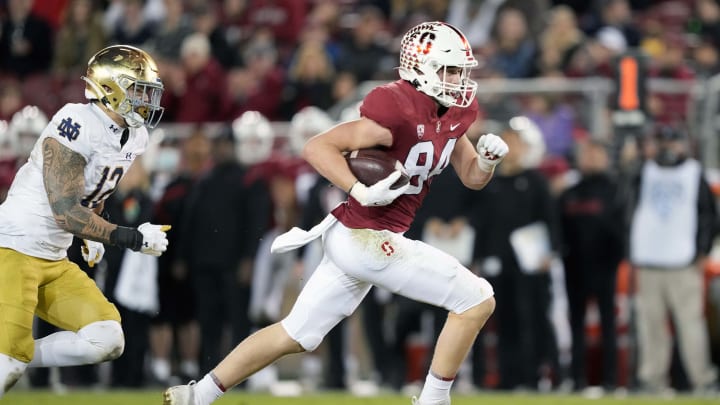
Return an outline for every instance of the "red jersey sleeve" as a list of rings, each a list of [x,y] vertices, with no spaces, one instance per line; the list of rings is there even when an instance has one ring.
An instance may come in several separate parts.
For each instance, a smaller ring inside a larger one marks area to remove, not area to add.
[[[406,116],[397,100],[397,94],[389,88],[384,86],[379,86],[366,95],[360,107],[360,112],[361,116],[371,119],[380,125],[390,130],[394,135],[397,129],[402,123],[403,117]]]

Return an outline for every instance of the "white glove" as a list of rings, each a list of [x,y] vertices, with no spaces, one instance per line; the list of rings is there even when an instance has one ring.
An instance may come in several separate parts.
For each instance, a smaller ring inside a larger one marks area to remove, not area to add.
[[[401,170],[396,170],[385,178],[381,180],[369,187],[358,181],[351,188],[349,194],[363,206],[382,206],[390,204],[394,200],[405,192],[410,185],[409,183],[396,189],[389,189],[399,179],[402,174]]]
[[[167,249],[168,243],[166,232],[172,227],[169,225],[157,225],[145,222],[136,229],[143,235],[143,240],[140,252],[154,256],[160,256]]]
[[[480,137],[477,143],[476,148],[479,155],[477,161],[479,168],[484,171],[489,173],[493,171],[495,166],[505,157],[509,150],[508,146],[500,137],[493,134],[485,134]]]
[[[81,253],[83,258],[88,264],[91,269],[95,264],[100,262],[104,256],[105,250],[104,245],[100,242],[93,241],[89,240],[84,240],[84,244],[81,248]]]

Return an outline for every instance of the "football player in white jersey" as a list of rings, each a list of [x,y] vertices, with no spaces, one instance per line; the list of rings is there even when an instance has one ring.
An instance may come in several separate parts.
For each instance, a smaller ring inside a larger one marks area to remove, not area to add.
[[[27,162],[20,168],[0,209],[0,368],[0,398],[16,383],[27,367],[65,366],[96,363],[117,358],[123,352],[124,338],[117,309],[104,296],[94,282],[78,266],[67,259],[67,251],[74,235],[86,241],[85,257],[91,265],[100,260],[104,252],[103,243],[158,256],[167,248],[166,226],[146,223],[137,228],[120,227],[100,217],[104,201],[113,191],[136,157],[144,152],[148,141],[147,127],[156,126],[164,110],[159,105],[163,89],[155,61],[141,49],[118,44],[101,50],[90,59],[85,77],[87,104],[67,104],[56,113],[34,146]],[[32,326],[34,314],[64,330],[33,341]]]

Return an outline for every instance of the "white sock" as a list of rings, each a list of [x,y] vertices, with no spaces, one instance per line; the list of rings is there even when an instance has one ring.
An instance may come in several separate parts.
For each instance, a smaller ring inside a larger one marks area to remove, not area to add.
[[[434,376],[432,372],[429,372],[419,398],[419,402],[423,404],[432,404],[448,400],[450,396],[450,390],[455,378],[450,380],[442,379]]]
[[[180,365],[180,369],[182,373],[186,376],[188,376],[193,379],[198,377],[199,371],[199,367],[197,362],[189,360],[183,360]]]
[[[222,396],[224,392],[218,385],[209,372],[195,385],[194,390],[195,405],[208,405],[210,404]]]
[[[35,341],[34,356],[28,367],[70,366],[88,364],[93,364],[114,359],[123,353],[124,345],[124,338],[122,329],[118,321],[98,321],[81,328],[77,333],[68,331],[57,332]]]
[[[170,378],[171,374],[171,368],[170,363],[167,359],[157,358],[153,358],[151,364],[151,369],[154,377],[161,381],[166,381]]]
[[[0,399],[4,395],[5,391],[10,389],[22,376],[28,364],[8,356],[4,354],[0,354]]]

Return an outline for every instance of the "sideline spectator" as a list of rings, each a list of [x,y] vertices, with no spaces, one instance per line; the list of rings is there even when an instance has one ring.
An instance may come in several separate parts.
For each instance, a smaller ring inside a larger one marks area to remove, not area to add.
[[[149,346],[149,332],[151,316],[157,312],[157,258],[114,246],[107,246],[104,258],[107,264],[107,275],[105,291],[117,307],[123,320],[122,327],[125,335],[133,337],[126,340],[123,355],[112,362],[111,386],[136,388],[145,386],[147,380],[145,376],[145,360]],[[108,199],[105,205],[105,212],[122,226],[135,227],[152,219],[153,211],[153,203],[149,195],[149,176],[138,158],[126,173],[115,192]]]
[[[715,203],[699,162],[689,155],[687,133],[663,124],[656,131],[657,149],[645,149],[652,153],[642,165],[635,183],[636,198],[633,204],[630,234],[630,261],[637,268],[636,315],[639,351],[638,378],[642,389],[650,393],[664,395],[672,395],[668,379],[671,361],[672,343],[667,323],[667,313],[671,314],[684,367],[693,390],[700,394],[717,394],[717,371],[710,363],[708,333],[703,308],[703,271],[715,232],[717,216]]]
[[[244,20],[245,24],[245,29],[252,33],[261,30],[269,29],[272,33],[273,38],[279,46],[280,56],[283,61],[297,45],[297,40],[304,24],[308,8],[307,0],[248,0],[248,4],[245,10]]]
[[[51,65],[53,52],[52,45],[52,30],[47,22],[33,15],[31,11],[33,0],[7,0],[8,18],[0,24],[0,69],[19,77],[23,77],[35,73],[47,73]]]
[[[561,99],[561,96],[553,94],[537,94],[529,95],[529,100],[527,104],[527,109],[524,114],[538,126],[543,136],[546,147],[546,155],[549,157],[561,157],[567,159],[571,153],[574,142],[573,136],[574,120],[574,111],[572,107]]]
[[[539,47],[539,56],[537,62],[537,70],[541,73],[556,71],[566,71],[575,52],[580,48],[584,41],[584,35],[578,26],[576,17],[571,8],[561,5],[552,8],[549,12],[549,18],[545,29],[540,36]]]
[[[181,169],[175,178],[169,182],[162,196],[155,206],[155,219],[162,223],[171,225],[173,230],[168,236],[170,243],[166,252],[159,260],[158,267],[159,312],[152,320],[150,332],[150,342],[151,358],[150,369],[153,382],[164,384],[169,383],[171,376],[177,375],[181,380],[197,378],[199,373],[198,365],[200,341],[196,310],[196,300],[191,278],[187,268],[179,263],[181,254],[178,248],[178,240],[183,231],[183,223],[188,197],[193,186],[209,168],[211,142],[202,131],[196,131],[182,143]],[[173,351],[177,341],[178,368],[173,370]]]
[[[123,44],[135,46],[141,46],[153,37],[155,29],[154,24],[146,18],[143,12],[143,0],[122,0],[123,4],[122,13],[119,19],[115,22],[110,35],[110,42],[114,44]]]
[[[55,73],[68,77],[72,75],[78,76],[86,70],[88,59],[106,44],[106,37],[104,28],[101,23],[101,15],[96,6],[97,2],[93,0],[72,0],[69,4],[56,37],[53,67]]]
[[[174,62],[180,59],[180,53],[183,41],[193,32],[192,22],[188,14],[184,12],[183,0],[164,0],[166,11],[166,16],[158,25],[156,32],[147,44],[148,49],[152,49],[153,53],[156,57]]]
[[[233,118],[238,117],[247,111],[256,111],[270,120],[276,120],[280,118],[280,111],[282,88],[284,81],[284,72],[277,64],[277,51],[271,37],[267,31],[260,31],[250,40],[243,53],[243,57],[245,66],[232,69],[228,76],[228,80],[226,100],[228,104],[226,108],[228,117]]]
[[[221,121],[225,118],[225,74],[222,68],[212,56],[208,38],[204,34],[196,33],[185,38],[181,48],[181,56],[182,66],[167,66],[170,70],[168,77],[168,91],[164,95],[163,105],[173,117],[176,122],[188,122],[193,123]]]
[[[611,391],[617,387],[617,346],[615,314],[615,297],[617,269],[624,254],[624,228],[622,220],[625,206],[624,196],[620,194],[618,183],[609,173],[609,158],[606,146],[598,141],[586,140],[577,146],[576,163],[581,176],[580,181],[563,192],[559,199],[562,235],[562,252],[567,288],[572,336],[572,358],[571,375],[576,390],[582,390],[587,386],[586,351],[586,317],[588,300],[594,297],[600,316],[602,347],[602,387]]]
[[[357,20],[350,32],[340,43],[339,65],[337,69],[353,73],[359,82],[374,79],[381,69],[382,62],[388,53],[382,42],[386,22],[380,10],[371,6],[365,6],[358,11]]]
[[[555,207],[547,182],[538,170],[524,167],[524,160],[527,146],[517,131],[508,128],[503,131],[502,136],[507,143],[510,151],[496,172],[496,177],[482,191],[475,193],[471,221],[473,228],[494,236],[490,238],[479,237],[475,239],[475,260],[480,263],[481,275],[487,278],[495,288],[498,305],[494,316],[498,335],[498,358],[501,389],[513,389],[520,388],[536,390],[541,379],[541,365],[547,362],[556,364],[555,340],[548,315],[550,303],[550,268],[553,252],[557,251]],[[522,259],[510,241],[510,236],[515,230],[543,223],[549,237],[535,240],[540,244],[547,244],[547,249],[536,262],[526,264],[527,268],[521,267]]]
[[[249,287],[252,264],[261,235],[266,231],[269,215],[266,211],[270,205],[267,189],[260,182],[246,184],[246,169],[238,163],[235,153],[235,141],[231,131],[222,131],[213,141],[212,152],[214,167],[192,188],[184,214],[178,249],[182,256],[182,265],[186,266],[192,279],[197,301],[197,314],[201,332],[200,373],[207,373],[225,351],[222,341],[224,327],[228,325],[231,329],[231,343],[239,342],[249,333],[248,312]]]
[[[300,45],[288,70],[287,82],[283,91],[283,116],[287,121],[298,111],[305,107],[315,106],[325,110],[332,106],[332,90],[335,74],[332,62],[322,43],[308,41]]]
[[[520,10],[512,8],[506,8],[499,13],[495,27],[492,47],[494,51],[490,58],[489,63],[492,69],[508,78],[526,78],[532,73],[534,59],[536,55],[536,47],[533,40],[529,35],[526,17]]]

